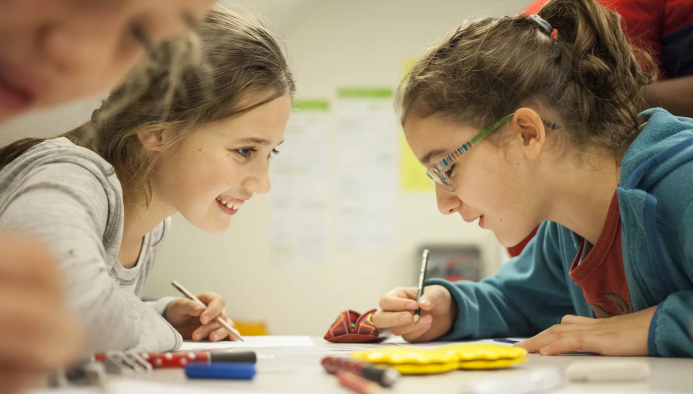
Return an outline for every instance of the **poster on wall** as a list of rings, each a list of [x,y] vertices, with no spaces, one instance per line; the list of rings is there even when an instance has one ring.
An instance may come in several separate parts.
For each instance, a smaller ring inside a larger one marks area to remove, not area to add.
[[[378,252],[391,251],[395,247],[397,230],[396,226],[398,178],[398,125],[393,106],[393,90],[389,88],[343,88],[338,90],[335,110],[337,125],[338,152],[337,167],[337,246],[341,252]]]
[[[329,102],[325,100],[297,100],[286,128],[284,143],[276,149],[281,153],[272,158],[270,173],[272,183],[270,225],[270,263],[326,263],[329,257],[330,211],[329,207],[330,195],[330,136],[332,132],[332,120]]]

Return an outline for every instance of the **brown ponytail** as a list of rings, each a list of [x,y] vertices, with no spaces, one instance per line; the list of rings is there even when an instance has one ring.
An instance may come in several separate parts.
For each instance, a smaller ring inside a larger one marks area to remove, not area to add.
[[[564,126],[561,132],[570,146],[582,151],[590,147],[611,154],[618,163],[636,134],[641,121],[638,114],[647,107],[640,91],[655,78],[657,70],[649,55],[639,49],[631,47],[621,28],[619,15],[600,6],[593,0],[551,0],[538,14],[556,30],[552,36],[543,26],[524,15],[479,19],[459,28],[440,44],[429,50],[407,75],[397,95],[402,122],[410,113],[423,118],[435,114],[481,129],[522,106],[538,106],[549,109],[558,116],[554,120]]]
[[[642,88],[653,81],[656,70],[648,55],[641,50],[631,46],[622,29],[620,15],[605,9],[592,0],[552,0],[540,10],[539,15],[549,22],[557,31],[557,40],[567,55],[574,80],[578,81],[582,88],[576,91],[579,96],[579,117],[588,128],[597,128],[603,123],[612,124],[622,122],[627,126],[624,130],[615,129],[610,133],[608,146],[614,149],[631,140],[630,135],[641,124],[638,115],[646,106],[641,93]],[[641,70],[641,64],[648,68],[650,73]]]

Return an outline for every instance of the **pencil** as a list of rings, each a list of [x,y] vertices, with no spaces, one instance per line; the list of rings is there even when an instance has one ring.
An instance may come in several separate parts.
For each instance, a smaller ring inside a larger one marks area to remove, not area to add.
[[[244,341],[239,332],[234,328],[220,316],[218,316],[214,319],[227,330],[236,340]],[[206,305],[176,281],[174,279],[171,283],[174,287],[182,293],[188,298],[201,304],[206,307]]]
[[[507,338],[494,338],[493,341],[504,343],[513,344],[520,342],[519,340],[515,340]]]
[[[423,291],[429,253],[429,249],[424,249],[422,259],[422,263],[420,275],[417,290],[417,295],[416,300],[418,306]],[[421,308],[417,306],[417,308],[414,314],[414,324],[417,324],[420,318]]]

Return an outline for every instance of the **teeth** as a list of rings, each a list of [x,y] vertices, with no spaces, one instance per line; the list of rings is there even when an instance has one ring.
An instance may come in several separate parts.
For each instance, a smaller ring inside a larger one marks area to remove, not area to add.
[[[230,201],[227,201],[229,202],[223,200],[219,197],[217,197],[216,200],[220,202],[222,204],[231,209],[237,210],[241,207],[243,203],[242,202],[238,203],[234,203]]]

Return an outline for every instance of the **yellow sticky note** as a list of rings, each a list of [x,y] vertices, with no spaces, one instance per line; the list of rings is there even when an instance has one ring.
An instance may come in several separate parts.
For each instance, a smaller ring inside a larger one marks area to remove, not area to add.
[[[426,169],[421,165],[411,150],[407,143],[403,133],[400,133],[400,167],[401,187],[403,191],[434,191],[435,189],[434,183],[425,174]]]
[[[425,175],[425,168],[419,162],[408,145],[402,131],[400,129],[400,167],[401,189],[404,191],[435,191],[434,183]],[[415,58],[404,59],[403,66],[403,73],[406,74],[416,62]]]
[[[403,63],[403,74],[405,74],[409,72],[416,62],[418,60],[415,58],[407,58],[409,59],[405,59]]]

